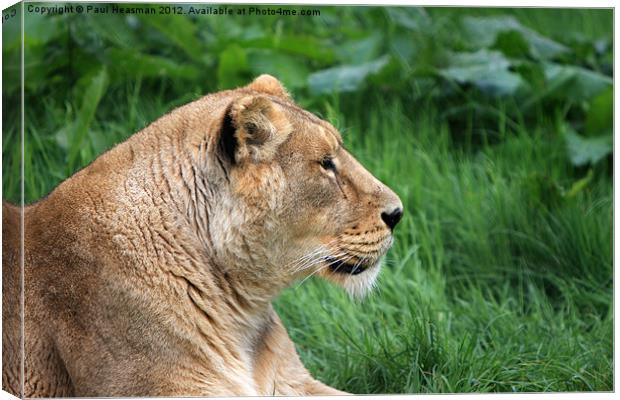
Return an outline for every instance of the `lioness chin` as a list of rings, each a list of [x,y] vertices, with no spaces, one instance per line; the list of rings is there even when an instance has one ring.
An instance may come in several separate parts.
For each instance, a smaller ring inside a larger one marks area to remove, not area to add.
[[[48,197],[23,209],[24,377],[21,376],[20,275],[20,209],[3,204],[3,390],[25,397],[83,396],[194,396],[343,394],[313,379],[303,365],[270,302],[287,286],[314,273],[340,285],[354,295],[361,295],[375,283],[380,259],[392,244],[392,230],[403,214],[400,199],[362,167],[342,146],[341,137],[333,126],[297,106],[277,79],[264,74],[245,87],[212,94],[172,111],[106,153],[58,186]]]

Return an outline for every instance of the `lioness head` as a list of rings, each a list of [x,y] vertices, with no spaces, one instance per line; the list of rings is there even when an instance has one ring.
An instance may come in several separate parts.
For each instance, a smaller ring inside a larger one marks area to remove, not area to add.
[[[381,259],[393,242],[393,230],[403,214],[403,206],[397,195],[368,172],[345,148],[339,132],[330,124],[296,105],[279,82],[271,76],[263,75],[247,86],[230,92],[219,138],[219,156],[226,175],[227,195],[211,213],[221,228],[212,241],[224,264],[242,266],[244,271],[258,280],[266,278],[275,285],[284,284],[315,274],[341,285],[352,295],[362,295],[373,285],[379,271]]]

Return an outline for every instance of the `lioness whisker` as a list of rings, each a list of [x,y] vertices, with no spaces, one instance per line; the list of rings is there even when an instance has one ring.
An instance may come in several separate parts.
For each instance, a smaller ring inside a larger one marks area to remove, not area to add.
[[[296,263],[291,266],[293,270],[292,272],[295,273],[307,268],[307,265],[313,263],[318,259],[322,258],[328,255],[329,251],[326,249],[320,248],[305,256],[300,259]]]
[[[343,265],[354,258],[355,257],[354,255],[344,254],[348,256],[343,259],[338,258],[340,257],[333,257],[338,261],[341,263],[338,267],[336,267],[334,271],[337,272],[342,265]]]
[[[329,267],[329,264],[326,264],[309,275],[302,280],[295,288],[296,289],[308,279],[322,270]],[[341,255],[337,256],[339,257],[333,257],[335,258],[343,263],[345,263],[354,257],[349,255],[349,256],[343,259],[340,259]]]
[[[340,254],[332,255],[331,257],[343,263],[345,263],[351,259],[354,257],[350,255],[349,255],[343,259],[341,257],[344,255],[348,255],[345,253],[338,253]],[[320,271],[330,266],[327,264],[318,269],[306,277],[297,285],[295,289],[296,289],[308,279],[312,276],[316,274]]]
[[[300,257],[297,259],[288,264],[295,264],[301,260],[303,260],[311,257],[316,253],[325,250],[325,249],[330,247],[333,243],[337,241],[337,239],[332,240],[326,244],[319,245],[309,252],[304,254]]]
[[[303,264],[309,260],[311,260],[315,257],[326,251],[326,249],[322,247],[324,246],[319,246],[310,252],[304,255],[290,263],[287,267],[288,268],[294,268],[301,264]],[[296,270],[292,272],[296,272],[298,270]]]
[[[319,264],[319,262],[327,260],[327,259],[339,257],[346,255],[346,253],[340,253],[332,254],[334,253],[327,252],[327,253],[318,257],[313,260],[312,260],[296,269],[296,273],[312,267],[315,265]]]
[[[297,272],[299,265],[303,265],[310,260],[311,260],[323,251],[325,251],[321,248],[316,248],[309,253],[304,255],[288,264],[286,268],[288,269],[289,268],[293,269],[293,273]]]
[[[286,268],[289,268],[293,270],[292,273],[296,273],[304,269],[309,268],[305,265],[309,262],[313,262],[315,258],[319,257],[319,258],[327,256],[332,252],[332,244],[338,240],[334,239],[326,244],[318,247],[310,252],[304,255],[290,263]]]

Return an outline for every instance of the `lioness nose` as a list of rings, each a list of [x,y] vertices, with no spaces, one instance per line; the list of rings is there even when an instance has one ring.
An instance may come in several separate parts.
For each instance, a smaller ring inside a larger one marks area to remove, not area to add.
[[[382,212],[381,214],[381,218],[392,231],[394,228],[401,219],[403,214],[403,209],[401,208],[396,208],[389,212]]]

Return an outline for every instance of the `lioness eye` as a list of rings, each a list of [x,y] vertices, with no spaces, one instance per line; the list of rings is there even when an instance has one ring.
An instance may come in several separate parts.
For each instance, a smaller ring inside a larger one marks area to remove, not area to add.
[[[321,167],[327,170],[330,170],[335,171],[336,167],[332,159],[327,157],[320,162]]]

